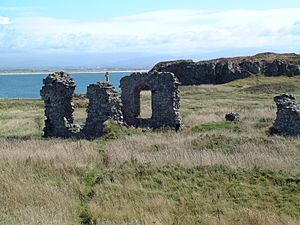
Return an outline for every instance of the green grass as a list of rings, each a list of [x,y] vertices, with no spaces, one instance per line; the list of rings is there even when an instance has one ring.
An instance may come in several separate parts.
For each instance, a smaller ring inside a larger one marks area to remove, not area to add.
[[[287,180],[290,174],[286,173],[276,173],[269,171],[262,170],[246,171],[240,169],[236,170],[232,170],[222,167],[198,167],[188,168],[180,166],[171,165],[165,166],[154,166],[150,164],[145,165],[125,163],[119,167],[112,169],[106,169],[99,172],[98,179],[102,181],[94,187],[95,191],[95,196],[89,204],[92,213],[99,224],[104,221],[114,224],[122,223],[125,219],[130,224],[157,224],[205,224],[207,219],[206,215],[211,215],[211,220],[222,221],[226,218],[232,221],[238,220],[238,216],[234,212],[240,212],[244,209],[250,209],[260,211],[263,213],[271,213],[285,214],[292,217],[299,218],[300,202],[300,187],[296,182]],[[168,205],[168,208],[164,208],[164,204],[155,204],[156,199],[160,202]],[[119,207],[113,207],[114,204]]]
[[[32,99],[0,99],[0,109],[2,110],[11,109],[15,109],[13,110],[19,109],[23,110],[27,108],[35,109],[39,109],[43,108],[44,104],[42,100]]]
[[[178,135],[173,131],[146,131],[126,127],[111,121],[107,122],[107,135],[92,141],[83,140],[41,139],[44,116],[44,109],[42,100],[22,99],[0,99],[0,218],[1,224],[143,224],[168,224],[247,225],[300,224],[300,137],[288,138],[268,135],[268,131],[276,117],[276,108],[273,98],[276,93],[292,91],[300,100],[300,77],[258,77],[252,77],[222,85],[180,87],[181,93],[181,111],[185,128]],[[84,123],[86,116],[85,103],[79,103],[74,114],[76,123]],[[239,112],[241,122],[234,123],[225,121],[225,114],[232,111]],[[151,99],[148,93],[142,96],[142,108],[148,111]]]
[[[116,122],[112,121],[107,121],[106,126],[106,134],[101,138],[106,141],[111,140],[117,139],[126,136],[138,135],[142,133],[142,132],[140,129],[128,128]]]
[[[207,123],[196,126],[191,129],[194,132],[203,132],[207,131],[216,130],[222,129],[229,130],[236,132],[240,131],[239,130],[239,123],[237,122],[221,121],[223,122],[215,122]]]

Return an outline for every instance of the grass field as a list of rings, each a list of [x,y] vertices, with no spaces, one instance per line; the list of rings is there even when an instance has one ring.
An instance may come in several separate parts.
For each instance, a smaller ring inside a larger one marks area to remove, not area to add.
[[[217,85],[181,87],[181,112],[185,126],[180,134],[170,131],[143,132],[138,129],[126,128],[112,122],[108,123],[109,134],[93,141],[79,140],[47,139],[41,138],[43,125],[43,102],[39,100],[25,99],[0,99],[0,224],[73,224],[147,224],[164,224],[247,225],[300,224],[300,138],[287,138],[269,135],[268,131],[276,115],[276,108],[273,99],[274,95],[284,92],[292,92],[300,100],[300,77],[278,77],[274,78],[260,77],[252,77],[222,85]],[[239,112],[242,121],[235,123],[225,122],[224,115],[231,111]],[[85,107],[75,109],[75,120],[80,123],[84,122],[86,116]],[[149,115],[149,93],[145,93],[142,99],[143,115]]]

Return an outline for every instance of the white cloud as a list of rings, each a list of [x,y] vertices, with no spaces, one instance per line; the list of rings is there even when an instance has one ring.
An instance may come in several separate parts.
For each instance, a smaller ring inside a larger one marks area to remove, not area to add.
[[[7,17],[0,16],[0,25],[5,25],[10,24],[10,19]]]
[[[149,12],[125,17],[121,17],[100,21],[78,21],[45,17],[25,17],[17,18],[11,21],[5,17],[0,17],[0,24],[11,24],[4,29],[0,30],[0,50],[28,51],[57,52],[79,51],[84,52],[132,52],[136,51],[143,52],[172,53],[185,52],[210,52],[224,49],[251,48],[265,48],[281,50],[294,48],[296,52],[300,50],[300,7],[295,9],[257,10],[239,10],[218,12],[194,10],[172,10]]]

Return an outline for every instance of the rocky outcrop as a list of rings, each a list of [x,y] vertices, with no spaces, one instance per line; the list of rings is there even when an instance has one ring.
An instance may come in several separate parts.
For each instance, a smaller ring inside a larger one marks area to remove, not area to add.
[[[294,96],[290,94],[280,94],[282,95],[275,96],[274,99],[275,102],[277,107],[277,116],[272,130],[273,130],[274,133],[285,136],[295,136],[300,135],[300,110],[297,105],[296,100]]]
[[[300,55],[294,54],[261,53],[254,56],[248,57],[224,58],[206,61],[194,62],[190,60],[182,60],[165,62],[161,62],[155,65],[150,71],[151,72],[155,71],[162,72],[173,72],[175,75],[183,85],[215,84],[219,84],[226,83],[231,81],[248,77],[254,74],[262,73],[267,76],[278,76],[282,75],[289,76],[295,76],[300,75]]]

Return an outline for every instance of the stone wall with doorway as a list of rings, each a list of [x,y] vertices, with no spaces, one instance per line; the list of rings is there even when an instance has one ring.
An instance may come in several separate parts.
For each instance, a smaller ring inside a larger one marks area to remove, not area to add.
[[[154,71],[150,73],[134,73],[129,76],[123,77],[120,82],[120,86],[122,91],[121,96],[123,106],[122,110],[125,123],[131,126],[138,127],[160,128],[165,127],[175,127],[174,119],[175,113],[179,110],[180,104],[180,94],[178,89],[179,83],[173,73],[165,72],[161,72],[159,73]],[[152,114],[151,118],[144,118],[140,117],[141,106],[140,101],[140,93],[145,90],[151,92],[151,102]]]

